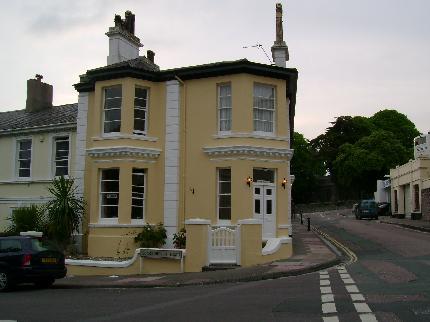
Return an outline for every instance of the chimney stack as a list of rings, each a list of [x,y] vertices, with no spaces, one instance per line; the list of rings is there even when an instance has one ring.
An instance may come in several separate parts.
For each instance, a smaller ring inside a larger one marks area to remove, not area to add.
[[[39,74],[37,74],[34,79],[27,80],[27,89],[26,112],[37,112],[48,108],[52,108],[53,96],[53,86],[49,84],[42,82],[43,76]]]
[[[109,28],[109,30],[106,34],[109,38],[109,55],[107,58],[107,65],[109,65],[120,62],[125,61],[139,57],[139,48],[143,46],[140,42],[140,39],[134,35],[135,29],[135,15],[130,11],[125,11],[125,19],[122,19],[120,15],[115,15],[114,22],[115,26]]]
[[[151,50],[147,50],[147,57],[150,62],[155,63],[154,61],[155,55],[155,53]]]
[[[285,42],[283,36],[283,23],[282,18],[283,12],[281,3],[276,3],[276,39],[273,46],[271,47],[272,55],[273,60],[276,66],[281,67],[286,67],[286,63],[289,59],[288,47]]]

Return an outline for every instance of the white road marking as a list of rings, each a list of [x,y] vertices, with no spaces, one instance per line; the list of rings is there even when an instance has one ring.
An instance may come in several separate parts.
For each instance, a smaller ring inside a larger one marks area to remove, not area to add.
[[[351,293],[359,293],[359,291],[357,287],[358,286],[352,285],[347,285],[345,286],[348,292]]]
[[[330,285],[330,281],[329,279],[325,280],[327,279],[321,279],[320,282],[320,286],[325,286]]]
[[[353,279],[349,278],[350,279],[342,279],[345,284],[355,284],[355,281]]]
[[[353,303],[355,307],[357,312],[360,313],[370,313],[372,312],[369,306],[365,303]]]
[[[363,295],[359,293],[357,294],[350,294],[351,298],[353,302],[360,301],[365,301],[365,299]]]
[[[321,297],[321,299],[323,303],[330,302],[334,302],[334,298],[333,294],[322,294]]]
[[[368,314],[361,314],[359,315],[362,322],[378,322],[375,315],[371,313],[366,313]]]
[[[339,320],[337,316],[332,316],[328,317],[323,317],[323,322],[339,322]]]
[[[326,286],[324,287],[320,287],[321,293],[324,294],[332,294],[332,290],[330,286]]]
[[[332,313],[337,313],[337,310],[334,302],[332,303],[322,303],[322,308],[323,314]]]
[[[351,276],[347,273],[341,273],[340,276],[342,279],[347,278],[351,278]]]

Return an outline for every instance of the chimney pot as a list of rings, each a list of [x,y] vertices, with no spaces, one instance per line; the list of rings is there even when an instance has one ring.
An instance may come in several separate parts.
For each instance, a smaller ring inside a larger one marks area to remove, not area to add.
[[[154,63],[155,53],[151,50],[147,50],[147,56],[148,60],[152,62],[153,63]]]

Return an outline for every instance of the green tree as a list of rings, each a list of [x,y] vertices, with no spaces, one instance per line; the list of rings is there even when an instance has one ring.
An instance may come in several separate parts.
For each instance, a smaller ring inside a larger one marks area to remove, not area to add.
[[[333,164],[333,169],[338,186],[353,192],[357,198],[371,197],[376,188],[376,179],[382,179],[384,175],[388,173],[389,169],[408,161],[409,155],[407,150],[395,136],[392,132],[380,130],[374,132],[370,135],[361,139],[354,144],[345,144],[341,146],[339,153]]]
[[[312,147],[309,142],[302,134],[295,132],[294,135],[294,155],[291,162],[291,172],[295,177],[292,189],[292,196],[295,203],[305,203],[309,201],[313,193],[316,189],[316,178],[325,174],[324,166],[321,160],[317,158],[315,150]]]
[[[48,218],[48,234],[53,239],[64,249],[70,244],[72,233],[78,230],[84,210],[84,202],[82,198],[77,196],[73,178],[66,179],[62,176],[54,179],[48,189],[54,198],[45,205]]]
[[[400,113],[395,110],[386,109],[378,112],[373,115],[370,120],[374,125],[377,129],[387,131],[393,133],[396,139],[398,139],[404,147],[408,150],[409,156],[411,159],[413,156],[413,139],[420,134],[413,122],[408,119],[406,115]]]
[[[28,207],[20,207],[13,210],[10,218],[8,218],[11,222],[11,223],[7,230],[7,233],[13,235],[19,235],[20,232],[30,231],[34,231],[45,232],[46,224],[43,212],[40,208],[35,205],[32,205]]]
[[[337,157],[341,146],[346,143],[353,144],[362,138],[371,134],[375,128],[368,118],[359,116],[352,117],[350,116],[340,116],[333,122],[331,122],[332,126],[326,129],[325,133],[320,135],[311,141],[311,145],[318,153],[319,158],[323,160],[327,170],[331,174],[333,174],[333,163]]]

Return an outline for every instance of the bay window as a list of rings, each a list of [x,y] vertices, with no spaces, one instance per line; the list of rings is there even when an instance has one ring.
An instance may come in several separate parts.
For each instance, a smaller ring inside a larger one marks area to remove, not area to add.
[[[104,116],[103,121],[104,133],[119,133],[121,126],[121,115],[122,93],[122,88],[120,84],[115,86],[109,87],[104,89],[104,112],[103,110]]]
[[[100,215],[101,219],[118,219],[119,193],[119,169],[114,168],[110,169],[101,169],[100,188]]]
[[[142,135],[146,134],[148,125],[148,95],[149,90],[145,88],[137,87],[135,88],[134,107],[134,128],[133,133]]]
[[[145,203],[145,169],[138,169],[134,168],[132,171],[132,198],[131,219],[135,220],[144,221]]]
[[[275,109],[275,88],[272,86],[260,84],[254,84],[253,101],[253,113],[254,131],[259,132],[274,133]]]
[[[218,86],[218,118],[219,122],[218,129],[221,132],[231,131],[232,117],[232,112],[231,89],[231,84],[223,84]]]

